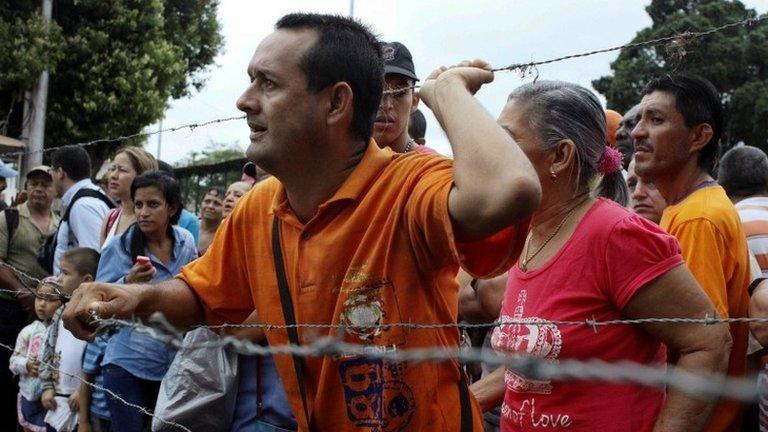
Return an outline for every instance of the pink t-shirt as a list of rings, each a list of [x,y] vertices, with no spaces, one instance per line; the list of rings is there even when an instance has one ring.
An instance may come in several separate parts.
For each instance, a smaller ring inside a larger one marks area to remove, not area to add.
[[[639,326],[618,325],[599,327],[596,333],[591,327],[571,326],[535,325],[537,321],[584,320],[591,319],[602,321],[623,318],[621,311],[638,291],[650,281],[683,263],[678,242],[654,224],[605,199],[600,199],[588,211],[570,238],[557,254],[542,266],[526,273],[516,265],[511,269],[500,316],[501,320],[522,320],[532,324],[500,326],[493,331],[492,345],[498,352],[530,355],[554,363],[564,359],[599,359],[609,362],[628,361],[665,367],[666,347]],[[506,389],[501,421],[503,431],[534,431],[557,430],[582,431],[651,431],[665,398],[664,390],[637,386],[580,381],[548,381],[528,379],[508,370],[505,375]]]

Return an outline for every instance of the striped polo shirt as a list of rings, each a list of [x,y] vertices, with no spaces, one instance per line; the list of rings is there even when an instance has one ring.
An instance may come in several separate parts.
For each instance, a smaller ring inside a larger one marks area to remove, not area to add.
[[[749,248],[754,255],[761,268],[764,277],[768,277],[768,197],[751,197],[738,202],[735,206],[739,214],[748,242]]]

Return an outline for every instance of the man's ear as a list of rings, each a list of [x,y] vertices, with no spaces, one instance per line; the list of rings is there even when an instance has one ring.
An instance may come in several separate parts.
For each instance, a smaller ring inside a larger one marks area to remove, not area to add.
[[[83,276],[81,283],[93,282],[94,281],[94,277],[90,274],[85,274],[87,275]]]
[[[696,126],[691,129],[689,136],[691,139],[691,144],[689,150],[690,154],[691,153],[701,152],[706,146],[710,141],[714,133],[714,132],[710,124],[706,123],[701,124]]]
[[[329,88],[329,100],[327,116],[327,125],[332,125],[351,120],[354,109],[353,104],[354,99],[351,87],[345,82],[338,82]]]

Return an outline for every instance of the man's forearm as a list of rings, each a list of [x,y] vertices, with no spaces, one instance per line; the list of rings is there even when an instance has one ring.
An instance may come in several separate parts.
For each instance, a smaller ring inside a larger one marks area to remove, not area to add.
[[[704,430],[708,424],[712,410],[716,404],[716,400],[700,398],[693,394],[683,392],[676,389],[668,389],[666,402],[660,413],[655,425],[654,432],[692,432]],[[723,355],[721,351],[699,351],[680,355],[676,368],[703,376],[713,373],[724,374],[727,368],[728,360],[728,354]]]
[[[535,171],[525,155],[511,137],[465,88],[458,85],[445,85],[435,93],[435,114],[445,130],[451,144],[454,158],[454,189],[451,200],[455,202],[461,201],[461,205],[452,207],[452,217],[464,226],[468,239],[483,237],[522,220],[529,216],[539,203],[541,191]]]
[[[175,278],[157,284],[147,285],[141,284],[133,286],[141,292],[139,303],[136,310],[137,317],[147,318],[155,312],[161,312],[170,323],[178,327],[185,328],[203,322],[205,318],[203,308],[198,298],[191,288],[182,280]]]
[[[0,284],[3,289],[13,290],[21,292],[26,290],[25,284],[24,286],[9,268],[3,265],[0,265]]]

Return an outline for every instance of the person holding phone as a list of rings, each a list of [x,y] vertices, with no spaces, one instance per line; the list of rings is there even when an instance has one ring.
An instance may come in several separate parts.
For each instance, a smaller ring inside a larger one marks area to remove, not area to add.
[[[171,278],[180,272],[182,266],[198,257],[194,239],[187,230],[174,226],[179,218],[182,205],[180,186],[176,180],[159,171],[150,171],[135,177],[131,187],[131,198],[135,209],[136,221],[115,241],[110,242],[103,251],[96,279],[102,282],[114,282],[127,284],[157,282]],[[129,402],[150,410],[154,408],[160,383],[176,353],[173,349],[145,334],[128,327],[120,327],[106,345],[103,363],[104,386]],[[150,417],[135,415],[134,408],[108,397],[108,407],[112,418],[121,420],[112,423],[116,432],[141,432]]]

